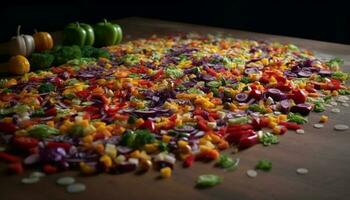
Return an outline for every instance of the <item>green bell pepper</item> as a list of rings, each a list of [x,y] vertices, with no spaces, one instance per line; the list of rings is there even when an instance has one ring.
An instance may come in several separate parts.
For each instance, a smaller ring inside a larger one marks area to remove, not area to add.
[[[86,38],[84,44],[84,45],[88,46],[92,46],[94,44],[95,40],[95,35],[94,30],[91,25],[85,23],[81,23],[80,25],[86,32]]]
[[[106,20],[102,21],[104,22],[97,23],[94,27],[95,35],[95,45],[98,47],[108,46],[116,44],[121,41],[122,37],[121,29],[119,25],[111,23]]]
[[[85,42],[87,35],[87,33],[85,29],[78,23],[71,23],[67,25],[64,30],[64,36],[63,43],[66,45],[75,45],[82,46],[86,43]]]

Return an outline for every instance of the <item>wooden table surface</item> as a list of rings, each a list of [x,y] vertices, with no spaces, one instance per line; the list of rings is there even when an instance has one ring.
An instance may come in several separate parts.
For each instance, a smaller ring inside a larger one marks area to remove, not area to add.
[[[313,114],[309,116],[309,124],[304,127],[306,132],[303,136],[290,131],[280,138],[280,144],[269,147],[257,145],[252,148],[232,155],[241,159],[239,167],[235,172],[228,172],[214,167],[212,163],[206,164],[197,162],[191,169],[181,169],[180,164],[176,166],[172,178],[159,180],[157,172],[149,172],[143,175],[139,175],[132,173],[117,175],[102,174],[89,177],[80,177],[77,172],[67,172],[46,177],[37,184],[29,185],[22,185],[19,181],[29,173],[14,176],[0,175],[0,200],[7,200],[29,199],[38,200],[51,200],[108,199],[112,200],[121,199],[236,199],[244,200],[251,199],[287,200],[350,199],[350,131],[338,132],[333,131],[333,125],[337,123],[350,124],[350,109],[340,106],[341,112],[337,114],[329,112],[330,108],[324,113],[331,118],[323,129],[315,129],[311,125],[318,122],[319,115]],[[345,71],[350,72],[350,46],[338,44],[279,36],[186,24],[139,18],[128,18],[116,21],[123,27],[126,40],[142,37],[147,37],[153,34],[163,35],[168,34],[194,32],[205,34],[210,33],[224,33],[239,38],[276,41],[295,44],[315,51],[319,55],[326,58],[333,57],[339,57],[345,60]],[[54,180],[65,175],[75,175],[78,181],[87,185],[87,191],[77,194],[68,194],[64,188],[56,185]],[[223,183],[215,187],[201,190],[194,188],[196,177],[202,174],[216,174],[224,177]],[[247,177],[246,170],[254,168],[259,159],[270,159],[274,165],[270,172],[259,172],[258,176],[254,179]],[[296,169],[301,167],[309,169],[309,173],[305,175],[296,175]]]

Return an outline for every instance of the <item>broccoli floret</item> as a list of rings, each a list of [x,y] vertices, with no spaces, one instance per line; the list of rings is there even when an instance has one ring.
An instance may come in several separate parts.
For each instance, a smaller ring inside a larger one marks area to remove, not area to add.
[[[83,46],[82,48],[81,46],[82,57],[91,58],[95,58],[97,59],[101,57],[110,59],[110,55],[108,51],[104,49],[97,48],[90,46]]]
[[[54,60],[54,56],[52,54],[48,53],[33,53],[29,59],[31,67],[33,67],[35,69],[40,69],[47,68],[51,66]]]
[[[64,64],[68,61],[73,59],[80,58],[82,57],[82,53],[80,47],[75,45],[71,46],[68,46],[58,47],[56,51],[55,50],[53,54],[55,57],[54,62],[53,64],[57,66]]]

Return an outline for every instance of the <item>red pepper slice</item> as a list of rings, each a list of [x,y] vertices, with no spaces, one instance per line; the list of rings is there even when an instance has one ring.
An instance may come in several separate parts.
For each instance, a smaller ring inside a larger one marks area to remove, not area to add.
[[[3,132],[7,134],[11,134],[15,132],[16,130],[17,129],[15,124],[6,122],[0,122],[0,132]]]
[[[225,130],[229,133],[238,131],[243,130],[247,130],[255,128],[250,124],[244,124],[242,125],[232,125],[228,126],[227,130]]]
[[[186,157],[183,163],[183,167],[186,168],[191,167],[192,166],[195,159],[196,158],[192,155],[190,155]]]
[[[28,150],[32,148],[37,147],[37,146],[39,142],[36,138],[24,136],[15,136],[13,139],[13,145],[21,149]]]
[[[294,130],[301,129],[302,127],[302,126],[294,122],[280,122],[279,125],[281,125],[285,127],[290,130]]]
[[[47,143],[47,148],[62,148],[66,150],[64,151],[69,151],[69,150],[71,146],[72,145],[68,143],[58,142],[54,142],[52,141]]]
[[[45,115],[48,116],[55,116],[57,114],[57,110],[56,107],[53,107],[45,111]]]
[[[159,70],[152,76],[152,80],[156,80],[160,78],[164,75],[164,71],[165,70],[161,69]]]
[[[7,162],[12,163],[20,162],[21,160],[20,158],[14,155],[4,152],[0,152],[0,160]]]
[[[47,174],[53,174],[57,172],[58,170],[58,168],[52,165],[48,164],[47,164],[43,166],[43,171]]]
[[[207,67],[209,68],[206,68],[206,70],[208,73],[209,74],[213,76],[216,76],[217,74],[215,70],[211,68]]]
[[[302,90],[300,89],[296,89],[298,90],[294,90],[291,96],[291,97],[294,101],[297,104],[304,103],[306,101],[307,97],[306,93]]]
[[[229,143],[232,144],[232,143],[234,144],[238,144],[240,142],[241,138],[247,137],[255,134],[255,131],[254,131],[250,129],[248,130],[240,130],[232,132],[231,132],[225,136],[225,140]]]
[[[151,132],[155,132],[156,127],[155,129],[155,123],[152,121],[148,119],[144,121],[144,123],[139,127],[142,128],[147,129],[151,131]]]
[[[7,169],[9,173],[18,174],[22,173],[24,171],[22,163],[18,162],[14,163],[9,164],[8,169]]]
[[[211,130],[209,126],[208,128],[207,122],[204,120],[198,120],[197,124],[199,129],[205,131],[210,131]]]
[[[241,138],[239,142],[238,147],[241,150],[246,149],[251,147],[258,143],[258,138],[257,134],[247,137],[245,137]]]

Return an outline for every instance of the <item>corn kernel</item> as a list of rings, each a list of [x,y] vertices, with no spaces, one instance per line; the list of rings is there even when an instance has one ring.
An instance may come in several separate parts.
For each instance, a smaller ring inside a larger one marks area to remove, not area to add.
[[[13,119],[12,117],[5,117],[5,119],[4,117],[2,121],[6,123],[12,123]]]
[[[130,155],[130,157],[135,158],[139,158],[140,155],[140,151],[138,150],[133,151]]]
[[[160,171],[162,179],[163,178],[167,178],[171,177],[172,173],[172,169],[169,167],[164,167],[166,168],[162,168]]]
[[[186,146],[187,144],[188,146],[188,142],[181,140],[179,140],[178,143],[179,148],[182,148]]]
[[[279,135],[281,131],[281,128],[279,126],[275,126],[274,128],[273,126],[273,133],[277,135]]]
[[[97,144],[95,148],[98,153],[102,154],[104,151],[104,145],[102,144]]]
[[[91,166],[90,166],[83,162],[80,162],[80,168],[82,172],[82,173],[87,174],[92,174],[96,172],[96,169]]]
[[[54,121],[51,120],[47,122],[47,125],[51,127],[54,127]]]
[[[172,137],[167,135],[163,135],[162,137],[162,141],[165,143],[169,143],[169,142],[172,138]]]
[[[326,123],[328,120],[328,116],[324,115],[323,114],[320,118],[320,122],[322,123]]]
[[[105,153],[108,155],[113,158],[117,156],[117,150],[115,145],[113,144],[109,144],[107,143],[105,147]]]
[[[113,162],[112,164],[112,160],[111,157],[106,154],[104,155],[100,158],[100,162],[102,162],[105,166],[106,167],[108,168],[112,166]]]
[[[93,141],[93,136],[92,135],[88,135],[84,137],[82,138],[84,139],[82,139],[84,143],[92,143]]]
[[[145,151],[148,153],[152,153],[158,150],[158,144],[154,143],[152,144],[146,144],[145,147]]]

